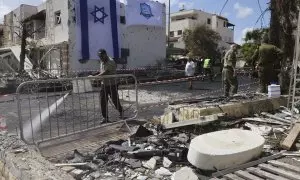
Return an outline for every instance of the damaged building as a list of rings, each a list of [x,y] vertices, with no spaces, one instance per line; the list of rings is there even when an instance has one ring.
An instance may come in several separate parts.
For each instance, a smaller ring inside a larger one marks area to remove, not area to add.
[[[1,61],[3,65],[1,71],[11,71],[16,72],[19,67],[21,48],[21,34],[20,21],[26,20],[33,33],[27,38],[26,55],[24,70],[32,74],[32,70],[38,69],[48,74],[54,75],[58,77],[66,75],[68,72],[75,71],[98,70],[99,65],[97,61],[79,62],[75,48],[76,40],[76,29],[75,6],[75,2],[67,0],[47,0],[38,6],[34,6],[22,4],[21,6],[4,16],[3,40],[3,44],[0,49]],[[166,44],[165,25],[161,27],[149,26],[126,26],[125,5],[121,3],[120,10],[120,21],[121,57],[117,62],[121,68],[134,68],[146,66],[156,65],[158,61],[165,59],[166,55]],[[165,8],[163,8],[162,14],[165,18]],[[165,19],[163,17],[163,24],[165,24]]]

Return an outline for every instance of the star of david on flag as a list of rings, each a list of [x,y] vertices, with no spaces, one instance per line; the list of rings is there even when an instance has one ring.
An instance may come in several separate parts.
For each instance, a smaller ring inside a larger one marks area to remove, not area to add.
[[[76,47],[78,54],[77,53],[78,60],[99,60],[98,53],[98,49],[104,49],[107,51],[108,55],[114,58],[119,58],[120,54],[120,31],[119,27],[120,23],[120,4],[119,0],[75,0],[76,20]]]
[[[164,15],[164,10],[165,6],[162,4],[158,2],[150,0],[127,0],[126,13],[126,22],[127,26],[141,25],[156,26],[162,27],[164,26],[164,22],[163,20],[165,16]]]

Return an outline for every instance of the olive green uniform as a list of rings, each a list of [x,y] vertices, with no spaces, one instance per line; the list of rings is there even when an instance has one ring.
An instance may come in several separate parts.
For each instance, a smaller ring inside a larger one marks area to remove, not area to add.
[[[267,93],[267,86],[271,84],[273,82],[278,82],[278,77],[280,66],[280,56],[282,55],[282,51],[280,49],[273,45],[269,44],[265,44],[263,43],[255,52],[253,56],[253,61],[256,62],[257,66],[258,73],[259,79],[259,92],[262,93]]]
[[[236,58],[236,53],[235,51],[231,49],[225,54],[223,68],[223,72],[222,70],[223,75],[223,79],[224,85],[225,96],[233,95],[237,93],[238,89],[238,82],[237,77],[235,74],[235,68],[237,59]]]

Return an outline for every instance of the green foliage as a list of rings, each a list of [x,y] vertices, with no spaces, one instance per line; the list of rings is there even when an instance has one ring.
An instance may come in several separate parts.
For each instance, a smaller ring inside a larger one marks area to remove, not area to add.
[[[201,25],[192,30],[185,30],[183,34],[183,39],[185,43],[187,51],[190,52],[187,54],[191,57],[203,57],[218,58],[216,57],[220,54],[218,51],[218,43],[221,39],[220,35],[216,32],[210,29],[204,25]]]
[[[252,57],[255,51],[258,47],[258,45],[253,43],[246,43],[242,45],[241,50],[242,55],[244,59],[248,64],[252,62]]]
[[[249,31],[247,32],[245,38],[243,39],[247,42],[252,41],[257,44],[259,44],[261,41],[264,35],[268,33],[269,29],[267,28],[263,28],[265,29],[255,29],[251,31]]]

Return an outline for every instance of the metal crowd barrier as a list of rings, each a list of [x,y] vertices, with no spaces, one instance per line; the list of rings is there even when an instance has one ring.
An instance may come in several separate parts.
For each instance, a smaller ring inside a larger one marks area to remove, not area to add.
[[[135,76],[126,74],[119,75],[76,78],[70,78],[47,80],[40,80],[24,82],[17,89],[17,99],[20,133],[20,138],[29,144],[35,144],[64,137],[95,129],[103,125],[104,117],[108,117],[109,123],[120,123],[120,121],[125,121],[136,118],[138,113],[138,100],[137,81]],[[104,108],[107,115],[101,112]],[[107,106],[105,107],[105,101]]]

